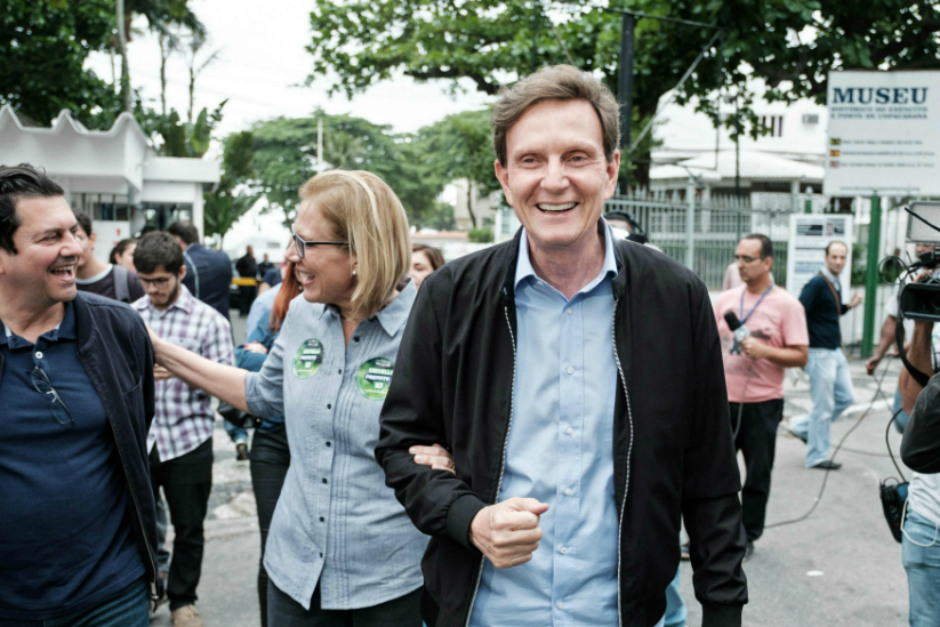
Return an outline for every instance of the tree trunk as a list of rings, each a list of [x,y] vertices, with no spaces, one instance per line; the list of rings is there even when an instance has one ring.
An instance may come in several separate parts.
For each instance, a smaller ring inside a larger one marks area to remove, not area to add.
[[[133,95],[131,91],[128,56],[127,51],[127,36],[125,25],[125,21],[124,0],[115,0],[116,18],[116,22],[118,33],[118,47],[121,60],[121,70],[122,68],[120,89],[124,104],[124,111],[130,113],[133,111]]]
[[[188,100],[187,121],[191,126],[193,123],[194,95],[196,77],[195,64],[195,52],[194,50],[192,63],[190,66],[189,71]]]
[[[473,210],[473,181],[468,178],[467,181],[468,186],[467,199],[467,209],[469,216],[471,220],[472,228],[475,229],[477,228],[477,222],[475,214]]]
[[[166,71],[167,62],[170,52],[170,47],[166,35],[160,34],[158,39],[160,51],[160,91],[161,113],[164,118],[167,116],[166,102],[166,90],[167,86]]]

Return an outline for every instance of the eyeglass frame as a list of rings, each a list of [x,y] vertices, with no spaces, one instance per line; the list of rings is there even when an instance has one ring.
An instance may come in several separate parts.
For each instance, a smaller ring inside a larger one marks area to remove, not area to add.
[[[145,278],[138,274],[138,277],[143,287],[149,286],[153,286],[159,289],[166,287],[175,276],[171,276],[152,278]]]
[[[348,246],[348,242],[342,241],[310,241],[302,239],[292,228],[291,233],[292,240],[291,241],[295,248],[300,259],[304,259],[306,247],[314,247],[320,245]]]
[[[53,416],[60,425],[68,425],[70,421],[73,425],[75,422],[70,411],[53,385],[52,385],[47,373],[37,364],[28,372],[33,388],[40,394],[52,396],[49,406]],[[65,412],[65,414],[68,418],[68,422],[63,422],[56,413],[55,408],[56,402]],[[40,389],[39,381],[49,387],[48,390]]]

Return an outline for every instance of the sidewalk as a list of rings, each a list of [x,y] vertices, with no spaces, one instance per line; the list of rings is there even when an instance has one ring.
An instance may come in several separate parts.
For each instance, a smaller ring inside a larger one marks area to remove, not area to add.
[[[786,421],[811,409],[808,377],[802,370],[790,369],[786,378],[784,420],[778,432],[775,465],[765,533],[755,544],[755,553],[743,567],[748,578],[750,601],[744,610],[743,624],[750,626],[886,626],[907,624],[907,581],[901,562],[901,547],[890,534],[882,512],[879,489],[881,479],[899,476],[886,451],[885,430],[889,420],[900,364],[898,360],[885,360],[872,378],[866,374],[863,359],[849,358],[856,401],[832,426],[833,449],[851,431],[834,458],[844,465],[840,470],[828,472],[803,468],[806,444],[787,433]],[[689,608],[689,625],[700,625],[701,609],[693,594],[691,565],[683,562],[681,593]],[[897,459],[900,436],[892,427],[888,438]],[[800,520],[812,508],[818,497],[818,506],[806,519]],[[884,374],[879,391],[877,379]],[[907,478],[911,473],[902,466]]]

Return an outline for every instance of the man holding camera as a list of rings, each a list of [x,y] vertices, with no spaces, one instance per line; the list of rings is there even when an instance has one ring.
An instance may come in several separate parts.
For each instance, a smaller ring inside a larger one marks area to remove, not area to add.
[[[899,383],[904,410],[912,413],[902,440],[901,452],[904,463],[914,470],[909,487],[905,521],[903,526],[902,561],[908,577],[909,591],[909,622],[914,627],[940,624],[940,596],[936,593],[940,588],[940,539],[937,534],[940,523],[940,422],[940,378],[933,376],[925,388],[923,383],[927,376],[934,373],[931,341],[933,322],[915,321],[913,336],[907,359],[919,373],[917,378],[905,368],[900,372]]]
[[[830,425],[855,399],[847,360],[841,348],[841,334],[839,318],[862,302],[862,297],[855,293],[848,304],[843,304],[838,276],[846,264],[848,248],[842,241],[831,241],[825,249],[825,267],[803,287],[799,299],[805,309],[809,334],[809,353],[806,370],[810,377],[812,408],[809,414],[791,422],[790,432],[808,444],[805,467],[835,471],[842,466],[829,458],[830,438]]]
[[[896,327],[898,320],[900,287],[899,283],[885,304],[884,310],[886,316],[882,327],[879,343],[874,352],[873,356],[866,361],[866,370],[868,375],[873,376],[877,367],[889,349],[896,345]],[[900,388],[896,390],[893,409],[895,413],[894,424],[898,431],[902,433],[909,419],[908,413],[903,411]],[[928,264],[932,264],[936,248],[934,244],[924,243],[917,243],[915,247],[915,253],[918,259],[923,259],[922,255],[927,255]],[[934,266],[933,274],[936,278],[940,270]],[[940,338],[934,338],[935,345]],[[934,353],[938,352],[935,347]]]

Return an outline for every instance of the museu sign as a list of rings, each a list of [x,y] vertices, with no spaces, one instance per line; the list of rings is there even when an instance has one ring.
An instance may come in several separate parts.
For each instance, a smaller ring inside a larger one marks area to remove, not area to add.
[[[926,195],[940,195],[940,71],[901,71],[895,72],[845,71],[829,73],[828,90],[829,126],[826,150],[826,173],[823,189],[824,194],[832,196],[849,196],[877,194]]]

